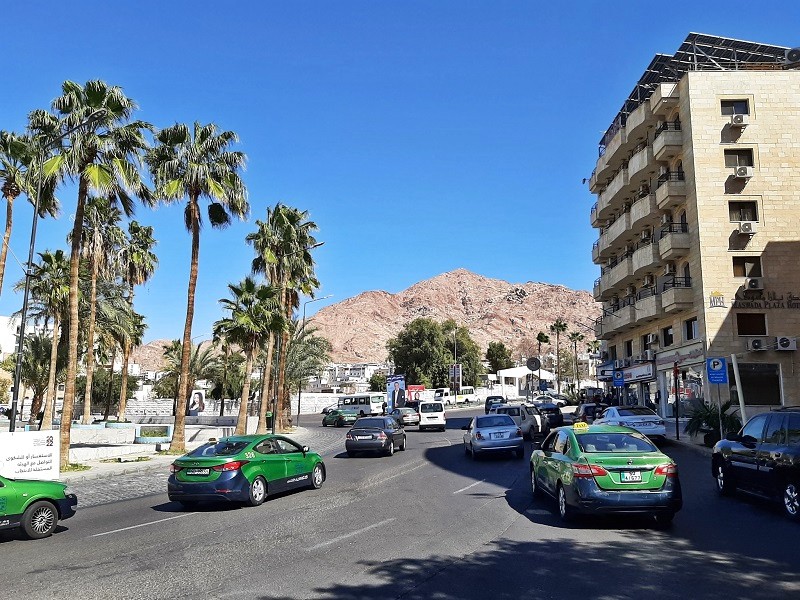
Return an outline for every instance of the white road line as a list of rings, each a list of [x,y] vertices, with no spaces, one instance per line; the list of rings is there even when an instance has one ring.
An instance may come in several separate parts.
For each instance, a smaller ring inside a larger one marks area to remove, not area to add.
[[[325,547],[366,532],[396,520],[395,517],[382,521],[337,537],[333,539],[316,545],[306,549],[309,552]]]
[[[190,513],[183,513],[179,515],[174,516],[158,520],[141,524],[118,529],[101,533],[95,534],[89,537],[98,537],[120,532],[134,529],[159,523],[192,515],[197,514],[195,511]]]
[[[486,480],[481,480],[476,482],[458,490],[454,491],[453,494],[457,494],[461,492],[465,491],[484,482]]]

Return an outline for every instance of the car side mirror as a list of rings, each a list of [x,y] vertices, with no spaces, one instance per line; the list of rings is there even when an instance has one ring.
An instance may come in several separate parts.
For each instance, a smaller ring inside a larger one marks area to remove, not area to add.
[[[726,434],[725,439],[729,441],[741,441],[741,437],[738,432],[730,432]]]
[[[302,451],[304,455],[310,451],[310,448],[307,446],[302,446]]]
[[[535,450],[541,449],[541,442],[537,441],[534,441],[532,444],[532,448]]]
[[[753,448],[757,445],[757,440],[753,436],[747,435],[741,436],[740,442],[745,446],[749,448]]]

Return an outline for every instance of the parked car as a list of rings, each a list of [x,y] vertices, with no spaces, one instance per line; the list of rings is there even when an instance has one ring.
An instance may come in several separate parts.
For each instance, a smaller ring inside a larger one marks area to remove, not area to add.
[[[348,456],[353,457],[359,452],[368,452],[385,454],[390,456],[394,454],[395,448],[403,452],[406,448],[406,436],[403,426],[393,417],[388,416],[384,417],[360,417],[346,435],[345,444]]]
[[[666,435],[665,421],[651,409],[640,406],[621,406],[619,407],[609,407],[604,409],[600,414],[595,416],[594,420],[594,424],[601,424],[623,426],[629,427],[651,438],[665,439]]]
[[[52,481],[39,481],[7,478],[0,476],[0,529],[10,529],[21,528],[28,538],[39,539],[50,536],[55,530],[59,521],[74,516],[77,499],[75,494],[67,493],[65,484]]]
[[[355,411],[336,408],[336,409],[331,410],[322,418],[322,426],[326,426],[330,425],[338,427],[343,427],[346,425],[350,425],[358,419],[358,415]]]
[[[489,414],[504,414],[510,416],[515,423],[521,430],[523,434],[523,438],[532,438],[542,432],[544,418],[535,407],[522,404],[502,404],[498,405],[494,405]]]
[[[714,446],[712,458],[712,473],[716,480],[718,492],[723,495],[732,495],[738,489],[780,501],[784,514],[792,520],[800,520],[800,407],[792,407],[759,414],[751,418],[738,433],[729,434]]]
[[[172,465],[167,487],[169,499],[190,507],[202,500],[221,500],[241,502],[254,506],[262,504],[268,495],[290,489],[306,487],[320,488],[325,480],[326,472],[324,463],[318,454],[286,437],[278,435],[263,434],[232,436],[209,442],[178,458]]]
[[[608,407],[604,404],[590,403],[585,403],[578,406],[574,414],[573,419],[575,423],[579,422],[583,422],[591,425],[598,416]]]
[[[530,460],[531,489],[535,498],[546,494],[556,499],[560,516],[565,522],[577,513],[602,514],[639,514],[653,516],[659,525],[669,525],[682,506],[682,495],[677,466],[670,458],[662,453],[643,435],[628,428],[577,423],[572,427],[563,427],[551,432],[539,449],[535,449]]]
[[[493,404],[502,404],[507,403],[507,399],[505,397],[497,395],[491,395],[486,397],[485,402],[485,414],[488,414]]]
[[[325,415],[329,413],[332,410],[334,410],[338,408],[338,404],[334,404],[326,407],[322,409],[321,414]]]
[[[434,401],[430,402],[421,402],[419,409],[420,419],[419,426],[419,430],[422,431],[429,429],[437,429],[442,431],[446,431],[446,414],[443,403],[439,401]]]
[[[420,421],[420,416],[414,408],[406,407],[395,409],[389,414],[404,426],[410,426],[419,425]]]
[[[546,423],[543,423],[543,434],[548,434],[550,430],[564,425],[564,418],[559,407],[555,404],[551,402],[536,402],[534,405],[542,416],[546,418]]]
[[[524,458],[524,443],[522,431],[510,416],[502,414],[490,414],[482,416],[473,417],[469,424],[462,427],[465,432],[463,436],[464,446],[464,451],[474,459],[480,454],[488,452],[507,451],[513,452],[517,458]]]
[[[548,392],[538,396],[533,399],[534,402],[546,402],[555,404],[561,408],[569,404],[567,397],[563,395],[552,392],[553,393]]]

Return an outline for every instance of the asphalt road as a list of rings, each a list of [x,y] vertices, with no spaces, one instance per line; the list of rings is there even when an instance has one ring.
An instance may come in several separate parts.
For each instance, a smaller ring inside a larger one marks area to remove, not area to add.
[[[256,508],[216,505],[185,512],[161,493],[84,507],[49,539],[31,542],[6,533],[0,534],[3,597],[48,598],[225,598],[422,599],[515,598],[787,598],[799,594],[797,541],[800,526],[786,521],[777,509],[760,500],[717,498],[705,456],[674,444],[663,448],[679,462],[685,498],[684,508],[669,531],[656,530],[648,520],[585,520],[566,526],[560,523],[551,502],[530,499],[527,461],[501,455],[473,461],[463,454],[460,428],[469,413],[451,411],[446,433],[408,431],[408,449],[391,457],[345,457],[342,429],[318,429],[329,474],[324,488],[281,495]]]

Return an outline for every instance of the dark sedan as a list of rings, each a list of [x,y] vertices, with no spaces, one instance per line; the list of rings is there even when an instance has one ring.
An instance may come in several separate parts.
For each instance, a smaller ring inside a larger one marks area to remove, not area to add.
[[[547,402],[535,402],[534,405],[542,416],[544,422],[542,423],[543,431],[545,435],[553,428],[564,426],[564,418],[559,407],[555,403]]]
[[[406,447],[406,435],[402,425],[393,417],[366,417],[358,419],[354,424],[351,430],[347,433],[345,442],[347,454],[352,457],[359,452],[368,452],[384,454],[391,456],[396,449],[404,451]]]

